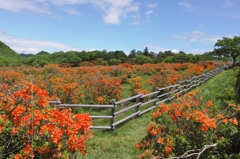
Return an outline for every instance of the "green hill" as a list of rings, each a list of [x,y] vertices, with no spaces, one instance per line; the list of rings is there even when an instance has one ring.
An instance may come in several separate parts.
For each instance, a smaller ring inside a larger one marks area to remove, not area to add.
[[[20,63],[21,63],[21,61],[25,58],[17,53],[4,43],[0,41],[0,66],[3,66],[16,65]]]

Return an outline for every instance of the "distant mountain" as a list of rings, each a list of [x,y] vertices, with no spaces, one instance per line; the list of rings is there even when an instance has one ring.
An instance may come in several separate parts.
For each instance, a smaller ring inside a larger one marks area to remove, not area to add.
[[[21,61],[22,59],[23,61],[24,57],[17,53],[4,43],[0,41],[0,66],[5,66],[10,65],[14,63],[20,63]]]
[[[27,57],[34,56],[34,54],[27,54],[21,53],[20,55],[24,57]]]

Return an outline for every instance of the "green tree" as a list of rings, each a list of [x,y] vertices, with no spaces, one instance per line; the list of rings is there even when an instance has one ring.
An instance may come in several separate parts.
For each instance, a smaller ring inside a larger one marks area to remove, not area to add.
[[[130,55],[129,53],[128,58],[135,58],[136,56],[136,49],[132,49],[134,50],[131,50]]]
[[[97,62],[101,65],[107,66],[108,64],[108,62],[102,58],[97,58]]]
[[[225,37],[224,37],[221,39],[217,40],[217,41],[214,46],[215,48],[215,53],[220,56],[228,57],[232,57],[232,65],[235,66],[236,60],[236,59],[240,54],[240,36],[234,36],[233,38]]]
[[[181,62],[179,63],[189,62],[189,60],[190,60],[188,55],[185,53],[181,51],[177,54],[176,54],[173,56],[174,62]]]
[[[126,61],[127,56],[122,50],[118,50],[113,53],[115,53],[115,57],[116,59],[120,59],[122,61]]]
[[[82,59],[77,56],[73,56],[69,58],[69,61],[70,65],[75,67],[80,65],[80,62],[82,62]]]
[[[109,62],[110,65],[117,65],[123,62],[119,59],[117,59],[113,58],[115,59],[110,59]]]
[[[151,63],[152,63],[152,59],[148,56],[142,55],[138,55],[134,60],[135,63],[138,64]]]
[[[168,50],[167,50],[163,52],[159,52],[157,56],[157,58],[160,60],[158,61],[162,61],[169,56],[173,56],[174,54],[172,51]]]
[[[49,64],[49,62],[45,60],[40,60],[39,63],[39,64],[42,68],[43,66]]]
[[[147,47],[146,46],[143,52],[143,55],[148,56],[149,56],[149,52]]]
[[[173,56],[170,56],[166,57],[163,61],[163,62],[172,63],[170,62],[175,62],[175,60]]]

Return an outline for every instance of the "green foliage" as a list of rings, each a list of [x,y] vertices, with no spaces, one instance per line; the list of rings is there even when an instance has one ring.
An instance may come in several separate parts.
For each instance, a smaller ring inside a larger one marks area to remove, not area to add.
[[[152,63],[152,61],[151,57],[143,55],[138,55],[134,60],[135,63],[138,64]]]
[[[147,47],[146,46],[143,52],[143,55],[148,56],[149,56],[149,52]]]
[[[8,66],[12,64],[19,63],[23,58],[22,56],[17,53],[5,44],[4,43],[0,41],[0,67],[3,66]]]
[[[97,58],[97,62],[101,65],[107,66],[108,64],[109,63],[102,58]]]
[[[232,57],[233,66],[235,65],[236,59],[240,54],[240,36],[235,36],[232,38],[227,37],[223,37],[223,38],[218,40],[215,44],[214,47],[215,45],[215,54],[219,56]]]
[[[113,58],[115,59],[110,59],[109,62],[110,65],[117,65],[123,62],[119,59],[117,59]]]
[[[182,99],[182,97],[168,105],[161,104],[157,111],[152,112],[153,121],[148,125],[148,133],[144,139],[140,143],[136,145],[136,148],[144,150],[138,158],[146,158],[157,157],[155,158],[166,157],[180,156],[190,150],[202,149],[204,145],[210,145],[216,143],[218,146],[205,151],[201,154],[201,158],[234,158],[239,156],[240,148],[240,128],[238,122],[240,119],[240,112],[239,114],[240,107],[235,104],[237,95],[235,89],[237,78],[236,74],[240,70],[235,68],[236,69],[224,71],[202,86],[201,85],[203,92],[197,96],[190,99]],[[207,115],[205,119],[210,118],[206,122],[208,126],[212,125],[212,127],[207,130],[202,127],[205,122],[201,122],[201,110],[203,115]],[[196,105],[193,107],[189,107],[185,112],[181,112],[185,109],[177,106]],[[190,92],[189,96],[184,95],[185,98],[194,94]],[[213,100],[212,104],[207,101],[212,99]],[[217,121],[215,127],[213,123],[215,120]],[[191,115],[191,110],[193,114],[198,113],[195,115]],[[224,108],[220,106],[224,104]],[[192,152],[188,154],[194,153]]]

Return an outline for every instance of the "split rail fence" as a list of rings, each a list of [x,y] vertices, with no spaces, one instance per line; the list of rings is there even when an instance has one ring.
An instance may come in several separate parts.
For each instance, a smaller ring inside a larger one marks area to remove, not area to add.
[[[49,103],[57,107],[87,108],[90,109],[97,109],[99,114],[100,111],[107,115],[89,115],[93,120],[97,119],[98,120],[104,120],[104,122],[98,122],[102,125],[95,125],[93,121],[93,126],[89,127],[92,129],[115,129],[119,125],[135,117],[138,117],[145,113],[150,111],[155,108],[161,103],[168,102],[176,98],[176,94],[181,95],[198,86],[202,84],[212,77],[219,73],[226,68],[226,66],[222,66],[215,69],[204,74],[198,76],[194,76],[187,80],[181,81],[174,85],[170,85],[166,87],[162,88],[157,88],[155,92],[152,92],[148,94],[139,94],[119,101],[113,100],[111,105],[102,105],[80,104],[62,104],[60,100],[53,101],[49,101]],[[102,126],[107,123],[109,123],[108,125]],[[108,111],[102,111],[106,109]]]

